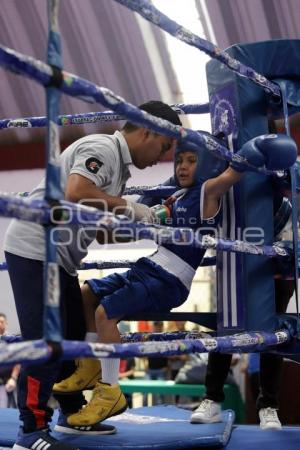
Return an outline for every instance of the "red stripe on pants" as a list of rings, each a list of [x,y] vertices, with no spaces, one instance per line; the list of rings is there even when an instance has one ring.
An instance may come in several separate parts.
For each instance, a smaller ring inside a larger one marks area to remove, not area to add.
[[[36,422],[36,426],[39,430],[39,428],[44,428],[46,425],[45,420],[45,416],[46,412],[44,410],[38,409],[39,399],[40,381],[37,380],[29,376],[27,378],[27,393],[26,406],[31,410],[34,415]]]

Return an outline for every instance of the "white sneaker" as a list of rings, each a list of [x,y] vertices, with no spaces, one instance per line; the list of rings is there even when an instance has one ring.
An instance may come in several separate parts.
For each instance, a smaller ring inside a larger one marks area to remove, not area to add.
[[[278,430],[282,429],[282,426],[280,421],[278,417],[276,409],[269,407],[267,408],[263,408],[259,410],[260,426],[260,428],[264,430],[269,429]]]
[[[212,423],[221,422],[221,406],[220,404],[208,399],[203,399],[197,409],[191,414],[190,422],[193,423]]]

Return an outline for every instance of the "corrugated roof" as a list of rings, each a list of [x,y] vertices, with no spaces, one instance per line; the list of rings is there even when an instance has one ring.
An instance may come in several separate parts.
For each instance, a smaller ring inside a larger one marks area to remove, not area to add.
[[[149,45],[145,43],[136,15],[112,0],[62,0],[60,4],[59,21],[62,39],[64,67],[67,71],[74,73],[95,83],[109,88],[129,101],[136,105],[152,98],[159,98],[166,101],[171,99],[169,93],[164,93],[160,84],[155,65],[149,54]],[[195,0],[199,10],[200,17],[204,17],[202,4],[205,4],[218,45],[223,48],[238,42],[247,42],[277,38],[300,38],[300,32],[297,22],[300,15],[300,0]],[[45,60],[47,33],[47,2],[40,0],[1,0],[0,40],[2,44],[39,59]],[[0,69],[0,118],[45,115],[44,89],[32,81]],[[165,34],[151,24],[154,41],[160,54],[166,76],[170,83],[171,93],[174,93],[173,102],[181,101],[175,73],[172,68],[165,42]],[[43,130],[24,130],[6,130],[1,132],[1,144],[9,144],[40,139],[44,134]],[[63,96],[61,112],[66,114],[102,110],[100,106]],[[63,128],[61,135],[63,140],[72,140],[82,134],[103,130],[100,125]],[[184,0],[185,5],[194,0]],[[209,30],[207,24],[203,23],[205,29]]]
[[[61,34],[64,66],[65,70],[87,79],[101,86],[107,87],[133,104],[137,105],[150,99],[164,99],[157,81],[135,14],[112,0],[64,0],[60,2],[59,23]],[[1,0],[0,43],[21,52],[45,61],[47,39],[47,2],[39,0]],[[45,102],[44,89],[33,81],[0,69],[0,118],[11,118],[29,116],[45,116]],[[171,66],[162,32],[156,27],[152,25],[155,41],[162,57],[171,88],[174,93],[174,102],[181,101],[176,95],[179,91],[174,73]],[[101,106],[87,103],[63,95],[60,113],[69,114],[104,110]],[[1,132],[1,143],[37,139],[43,134],[43,130],[6,130]],[[62,139],[72,139],[79,133],[91,132],[91,126],[81,126],[79,130],[72,127],[63,130]]]
[[[204,1],[216,39],[216,43],[223,49],[234,44],[244,42],[253,42],[273,39],[288,38],[300,38],[299,20],[300,16],[300,0],[195,0],[201,17],[205,16],[203,9],[203,1]],[[204,27],[208,30],[210,27]]]

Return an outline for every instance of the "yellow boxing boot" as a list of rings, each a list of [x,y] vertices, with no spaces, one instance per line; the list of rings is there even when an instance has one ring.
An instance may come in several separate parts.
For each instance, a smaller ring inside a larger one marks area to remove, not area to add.
[[[127,408],[127,402],[118,384],[112,385],[100,382],[98,382],[95,387],[90,402],[78,412],[67,417],[67,422],[72,426],[76,426],[93,425],[108,418],[123,413]]]
[[[53,393],[66,394],[70,394],[80,392],[86,390],[93,389],[98,380],[101,379],[101,365],[99,360],[92,358],[82,358],[74,360],[77,366],[75,371],[72,375],[65,379],[59,382],[54,384],[53,389]]]

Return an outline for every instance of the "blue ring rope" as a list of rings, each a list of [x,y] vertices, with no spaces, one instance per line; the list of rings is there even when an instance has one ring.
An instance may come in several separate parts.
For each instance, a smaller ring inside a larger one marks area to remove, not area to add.
[[[89,358],[91,357],[118,358],[154,356],[158,354],[162,356],[170,356],[182,354],[218,352],[225,353],[235,353],[239,351],[245,353],[266,351],[291,342],[292,336],[290,330],[282,329],[273,333],[259,332],[250,332],[238,334],[230,336],[216,337],[210,336],[206,338],[163,341],[150,341],[134,343],[114,344],[109,344],[91,343],[80,341],[61,341],[63,359],[73,359],[77,357]],[[41,364],[47,361],[53,357],[53,347],[42,340],[11,343],[7,344],[3,341],[0,346],[0,365],[13,365],[17,363],[28,363]]]
[[[123,260],[123,261],[116,260],[116,261],[112,260],[110,261],[87,261],[82,263],[80,267],[80,270],[101,269],[124,268],[131,268],[135,263],[136,262]],[[214,266],[216,263],[216,257],[212,256],[214,257],[204,257],[199,267],[203,267]],[[5,270],[5,268],[1,269],[1,263],[0,265],[0,270]]]
[[[247,78],[256,84],[260,86],[267,92],[277,98],[281,98],[281,92],[277,85],[266,79],[266,77],[258,73],[251,68],[245,65],[233,58],[227,53],[215,45],[208,41],[201,38],[169,18],[146,0],[115,0],[116,2],[125,6],[135,12],[139,14],[147,20],[187,44],[193,46],[209,55],[211,57],[221,62],[231,70],[239,75]]]
[[[127,117],[132,122],[138,125],[146,126],[155,131],[183,141],[189,141],[199,146],[203,146],[217,157],[225,160],[229,162],[233,161],[256,172],[268,175],[280,176],[283,174],[275,171],[270,171],[264,168],[258,168],[248,163],[246,159],[235,153],[231,153],[227,148],[223,146],[212,136],[196,131],[175,125],[168,121],[151,115],[131,104],[126,102],[123,98],[115,94],[108,89],[97,86],[86,80],[78,77],[67,72],[63,71],[63,79],[60,88],[63,93],[88,101],[101,103],[103,106],[111,108],[116,112]],[[51,67],[43,62],[0,45],[0,65],[7,69],[19,74],[23,74],[45,86],[49,84],[53,75],[53,71]]]
[[[170,196],[179,189],[175,186],[160,185],[152,186],[141,185],[139,186],[132,186],[125,188],[123,195],[140,195],[154,197],[152,196],[158,197],[165,198]],[[10,195],[24,197],[28,197],[30,193],[27,190],[22,192],[11,192]]]
[[[122,268],[131,268],[135,263],[134,261],[122,260],[111,260],[109,261],[86,261],[81,263],[79,270],[89,270],[94,269],[101,270],[105,269]],[[204,257],[200,265],[200,267],[214,266],[216,263],[216,257]],[[7,264],[8,263],[4,262],[0,264],[0,271],[7,271]]]
[[[156,185],[158,186],[133,186],[125,188],[124,195],[139,195],[148,196],[152,197],[152,196],[164,198],[171,196],[177,189],[178,191],[178,187],[174,186],[160,185]]]
[[[155,341],[177,340],[180,339],[199,339],[211,337],[208,333],[201,332],[195,331],[177,331],[175,332],[151,333],[140,332],[126,333],[120,333],[122,343],[136,342]],[[18,335],[9,335],[5,334],[5,335],[0,336],[0,342],[10,343],[23,342],[22,336]]]
[[[58,116],[57,124],[60,126],[65,126],[86,124],[115,121],[126,120],[126,117],[114,113],[114,111],[105,111],[101,112],[92,112],[76,114],[67,114]],[[13,118],[0,120],[0,129],[41,127],[45,127],[47,123],[46,117],[35,117]],[[170,106],[180,115],[195,114],[202,114],[209,113],[209,103],[204,104],[174,104]]]
[[[90,226],[101,227],[105,229],[123,231],[127,237],[138,237],[138,239],[149,239],[161,244],[165,243],[180,244],[185,243],[203,249],[212,249],[217,251],[221,251],[259,255],[264,255],[268,257],[285,258],[291,259],[290,249],[285,247],[280,243],[275,243],[271,246],[262,245],[262,246],[244,242],[243,241],[218,238],[196,232],[190,228],[175,228],[163,226],[155,224],[146,224],[142,222],[129,222],[127,217],[123,216],[116,216],[112,213],[101,211],[95,208],[76,204],[62,200],[58,208],[61,212],[61,222],[57,221],[56,224],[66,225],[67,224],[80,224],[84,226]],[[0,216],[17,218],[22,220],[34,222],[43,225],[52,224],[53,210],[45,200],[40,199],[34,200],[2,194],[0,197]]]

